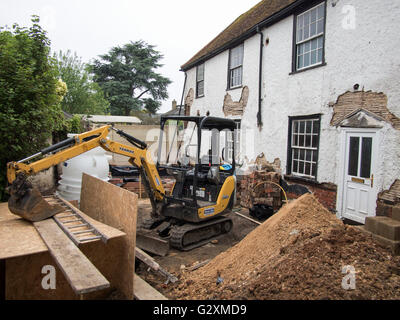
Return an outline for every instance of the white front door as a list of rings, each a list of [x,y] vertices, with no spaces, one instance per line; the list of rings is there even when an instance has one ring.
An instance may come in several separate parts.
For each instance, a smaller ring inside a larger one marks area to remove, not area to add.
[[[344,146],[343,151],[345,155],[342,168],[344,169],[343,175],[342,196],[342,217],[361,223],[365,223],[365,218],[369,216],[375,216],[377,190],[374,184],[377,150],[377,133],[369,130],[355,129],[347,129],[344,133]]]

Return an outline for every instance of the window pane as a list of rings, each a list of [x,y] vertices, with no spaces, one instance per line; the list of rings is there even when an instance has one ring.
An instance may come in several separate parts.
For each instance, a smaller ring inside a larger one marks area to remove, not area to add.
[[[324,30],[324,20],[319,20],[317,23],[317,34],[322,33]]]
[[[294,133],[298,133],[298,129],[299,125],[298,127],[298,123],[299,122],[295,121],[293,123],[293,131]]]
[[[231,80],[230,87],[238,86],[242,84],[242,67],[238,67],[238,68],[231,70]]]
[[[304,121],[300,121],[299,124],[300,124],[300,128],[299,133],[305,133],[305,122]]]
[[[304,163],[303,161],[299,161],[299,164],[298,173],[303,174],[304,174]]]
[[[293,146],[298,146],[298,136],[299,135],[295,134],[293,136],[293,143],[292,141]]]
[[[312,152],[314,152],[310,150],[306,150],[306,159],[307,161],[311,161],[312,156]]]
[[[203,64],[197,67],[197,80],[199,81],[204,80],[204,64]]]
[[[317,62],[322,62],[322,49],[318,49],[317,52]]]
[[[298,69],[303,67],[304,66],[303,61],[303,55],[300,55],[298,58],[298,62],[297,67]]]
[[[317,7],[317,11],[318,19],[324,18],[324,14],[325,8],[324,3],[323,3]]]
[[[312,127],[312,121],[307,121],[306,124],[306,133],[311,133]]]
[[[317,8],[313,8],[315,9],[312,9],[310,13],[311,17],[311,23],[316,21],[317,19]]]
[[[317,34],[317,26],[316,22],[315,22],[311,24],[310,27],[310,37],[311,37]]]
[[[293,158],[297,160],[299,155],[299,150],[298,149],[294,149],[293,154]]]
[[[369,138],[363,138],[362,141],[361,162],[361,172],[360,176],[364,178],[370,178],[371,176],[371,164],[372,144],[372,138],[367,137]]]
[[[237,67],[241,65],[242,65],[243,59],[243,45],[240,45],[240,46],[233,48],[230,52],[230,67],[233,68]]]
[[[316,50],[317,48],[318,43],[318,39],[313,39],[311,42],[311,50]]]
[[[316,64],[317,62],[317,51],[315,50],[316,51],[312,51],[311,54],[311,65]]]
[[[298,172],[298,161],[293,161],[293,172]]]
[[[312,147],[315,148],[319,147],[318,146],[317,143],[318,145],[318,137],[317,135],[313,135],[312,143]]]
[[[349,156],[348,171],[348,175],[354,176],[358,176],[358,167],[359,147],[359,137],[350,137]]]
[[[298,54],[301,55],[304,53],[304,44],[300,44],[298,47]]]
[[[304,25],[303,23],[304,23],[303,19],[303,15],[299,15],[297,19],[298,19],[298,25],[297,23],[298,28],[302,29]]]
[[[307,162],[305,164],[305,170],[304,174],[309,175],[311,175],[311,164]]]
[[[305,147],[311,147],[311,135],[306,135],[305,140]]]
[[[304,15],[304,26],[306,26],[310,24],[310,12],[306,12]]]
[[[304,66],[309,66],[310,64],[310,52],[309,52],[305,54],[304,57]]]
[[[311,176],[315,177],[316,175],[316,165],[314,164],[312,164],[312,169]]]
[[[313,132],[314,134],[318,134],[319,132],[319,121],[313,121]]]
[[[202,82],[198,82],[197,85],[197,96],[201,96],[204,95],[204,81],[200,81]]]
[[[317,161],[317,152],[313,151],[312,161],[315,162]],[[315,139],[316,141],[316,138]]]
[[[304,149],[300,149],[300,153],[299,158],[301,160],[305,160],[305,150]]]
[[[309,25],[306,25],[304,31],[303,35],[303,39],[305,39],[309,38],[310,34],[309,33]]]

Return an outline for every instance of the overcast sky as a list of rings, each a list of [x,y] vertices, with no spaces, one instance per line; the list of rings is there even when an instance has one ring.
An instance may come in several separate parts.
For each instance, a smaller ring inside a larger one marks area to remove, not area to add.
[[[164,55],[163,65],[159,72],[173,81],[169,88],[169,99],[163,102],[160,112],[169,111],[173,98],[180,104],[183,86],[184,78],[183,72],[179,71],[180,67],[240,15],[259,2],[261,0],[203,0],[199,1],[191,0],[69,0],[0,0],[0,26],[11,25],[16,22],[21,26],[30,26],[30,16],[35,14],[40,16],[42,26],[48,33],[53,51],[59,50],[76,52],[84,62],[88,62],[99,55],[107,52],[111,47],[125,44],[130,41],[143,40],[153,45]]]

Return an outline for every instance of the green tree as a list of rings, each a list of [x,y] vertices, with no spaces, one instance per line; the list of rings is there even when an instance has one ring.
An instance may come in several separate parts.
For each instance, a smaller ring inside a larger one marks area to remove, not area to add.
[[[11,30],[0,29],[0,133],[2,139],[0,146],[0,198],[4,198],[4,188],[6,184],[6,163],[10,161],[16,161],[36,152],[46,145],[47,140],[51,137],[52,132],[61,128],[63,124],[63,116],[60,104],[61,94],[57,90],[59,86],[57,69],[54,65],[53,61],[49,54],[50,50],[50,41],[47,37],[45,31],[39,26],[39,16],[32,16],[32,26],[28,28],[21,28],[15,23]]]
[[[56,60],[59,73],[61,78],[67,85],[67,92],[61,103],[62,110],[72,114],[103,114],[107,113],[109,106],[108,101],[104,98],[104,94],[99,85],[95,82],[93,82],[89,73],[86,69],[86,64],[83,63],[76,53],[72,54],[69,50],[64,54],[61,50],[57,55],[55,52],[53,56]]]
[[[130,115],[131,111],[137,111],[145,109],[149,112],[154,114],[161,107],[161,101],[168,98],[167,88],[171,81],[167,78],[156,72],[158,68],[162,66],[159,62],[163,56],[150,45],[142,41],[137,41],[121,46],[113,47],[107,54],[99,56],[90,66],[90,70],[94,75],[94,79],[103,89],[110,104],[111,114],[116,115]]]

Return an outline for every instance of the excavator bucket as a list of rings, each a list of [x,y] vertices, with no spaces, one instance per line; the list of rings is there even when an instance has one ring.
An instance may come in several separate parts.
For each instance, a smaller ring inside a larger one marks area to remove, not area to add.
[[[9,190],[11,197],[9,198],[8,205],[10,211],[15,214],[29,221],[34,222],[40,221],[51,217],[54,215],[63,211],[63,207],[56,205],[51,205],[44,199],[39,191],[35,188],[32,185],[26,178],[25,174],[19,174],[16,179],[12,184]]]

